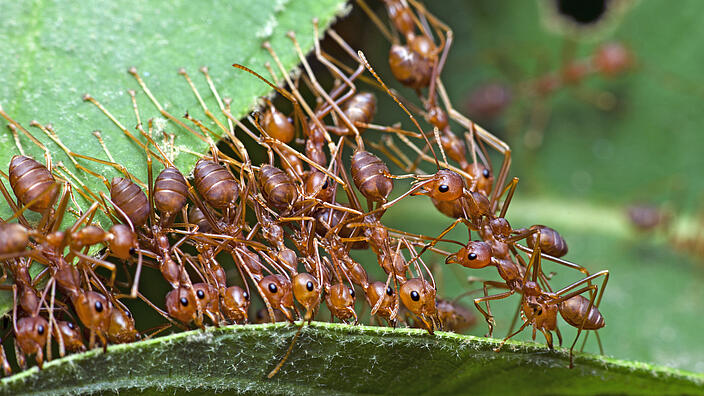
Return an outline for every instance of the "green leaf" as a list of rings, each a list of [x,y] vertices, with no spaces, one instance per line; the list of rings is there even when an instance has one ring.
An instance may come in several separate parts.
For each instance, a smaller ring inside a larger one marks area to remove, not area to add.
[[[432,336],[421,330],[344,325],[315,322],[303,331],[282,370],[272,379],[265,378],[284,355],[297,328],[288,324],[233,326],[181,333],[147,341],[109,347],[107,353],[96,350],[53,361],[40,370],[34,368],[2,380],[2,392],[8,394],[51,393],[143,392],[149,394],[171,394],[175,392],[271,394],[318,394],[322,392],[353,394],[436,394],[467,393],[489,395],[518,394],[691,394],[704,392],[704,376],[637,362],[628,362],[591,355],[577,355],[574,369],[569,369],[566,350],[549,351],[542,345],[509,341],[499,353],[493,352],[499,341],[440,332]]]
[[[208,66],[221,95],[233,99],[232,112],[235,117],[241,117],[251,110],[258,97],[266,94],[272,89],[255,77],[232,67],[233,62],[243,64],[268,77],[264,64],[273,60],[261,46],[268,39],[288,71],[300,62],[291,41],[285,36],[288,31],[295,32],[305,52],[313,46],[313,18],[317,16],[323,29],[342,11],[343,0],[272,0],[253,3],[249,1],[216,1],[206,4],[183,0],[168,3],[136,0],[116,2],[104,0],[81,4],[69,1],[2,2],[4,28],[0,33],[0,51],[3,55],[3,66],[0,72],[0,107],[48,146],[54,163],[62,161],[95,192],[106,190],[99,179],[77,170],[66,155],[38,129],[29,127],[29,120],[52,124],[62,140],[72,152],[104,160],[108,158],[90,132],[100,130],[113,157],[139,179],[146,182],[145,153],[94,106],[82,101],[82,95],[88,93],[106,106],[129,131],[138,136],[134,127],[137,123],[127,90],[136,90],[143,124],[150,118],[164,119],[140,89],[134,78],[126,72],[134,65],[163,107],[179,119],[186,112],[203,121],[207,120],[184,78],[176,72],[182,67],[188,71],[213,113],[219,113],[218,106],[199,71],[200,66]],[[187,175],[198,158],[181,150],[185,148],[197,153],[206,153],[208,145],[174,123],[169,123],[163,128],[175,136],[174,163]],[[12,155],[18,154],[9,131],[4,128],[0,135],[0,164],[6,167]],[[110,179],[120,175],[114,168],[83,160],[79,162]],[[42,162],[43,152],[23,136],[22,143],[24,149]],[[10,216],[7,205],[0,205],[0,217]],[[169,147],[161,146],[169,154]],[[216,131],[214,123],[207,122]]]
[[[241,63],[268,77],[264,64],[273,60],[260,45],[269,40],[288,70],[300,63],[290,39],[285,37],[287,32],[294,31],[305,52],[313,47],[313,17],[319,18],[321,30],[342,12],[343,0],[280,0],[258,1],[255,6],[249,1],[217,1],[206,4],[186,0],[170,2],[137,0],[116,2],[104,0],[84,3],[66,1],[0,2],[4,27],[0,32],[0,51],[4,59],[0,73],[0,107],[46,145],[55,164],[61,161],[95,193],[107,190],[100,180],[75,168],[65,153],[38,128],[28,127],[32,119],[45,125],[51,123],[63,142],[73,152],[104,160],[108,158],[91,132],[99,129],[114,158],[140,180],[146,181],[147,170],[144,151],[131,140],[93,105],[82,101],[83,94],[88,93],[102,103],[135,136],[136,119],[126,89],[136,90],[142,121],[163,118],[126,70],[136,67],[155,96],[167,110],[179,119],[187,111],[203,122],[207,119],[184,78],[177,73],[182,66],[188,71],[212,112],[219,113],[218,107],[198,69],[207,65],[221,96],[233,98],[232,114],[239,119],[249,112],[260,97],[272,89],[255,77],[232,67],[232,63]],[[164,129],[176,136],[174,162],[184,174],[189,174],[197,158],[180,150],[184,148],[197,153],[207,152],[208,145],[172,122]],[[19,153],[5,122],[0,122],[0,164],[5,172],[12,156]],[[80,159],[80,163],[110,179],[121,174],[111,167]],[[21,135],[22,148],[43,163],[43,151]],[[0,294],[0,312],[7,312],[12,306],[11,294],[2,290]],[[7,218],[12,214],[8,205],[0,203],[0,217]],[[89,206],[76,195],[84,210]],[[66,216],[65,225],[73,221],[74,217]],[[208,126],[218,133],[213,122],[208,122]]]

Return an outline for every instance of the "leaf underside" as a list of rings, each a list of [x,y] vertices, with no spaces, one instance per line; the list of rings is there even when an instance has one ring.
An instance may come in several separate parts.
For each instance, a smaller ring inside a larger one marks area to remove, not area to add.
[[[2,380],[2,393],[9,394],[56,392],[60,393],[133,392],[139,391],[148,394],[172,394],[176,392],[204,393],[291,394],[314,394],[322,392],[369,394],[442,394],[459,393],[491,395],[514,394],[691,394],[704,392],[704,376],[642,363],[621,361],[599,356],[577,354],[574,369],[568,369],[567,350],[550,351],[541,345],[518,342],[508,342],[499,353],[493,352],[498,340],[440,332],[430,336],[423,330],[357,326],[316,322],[305,328],[282,370],[272,380],[265,377],[283,356],[297,328],[287,324],[235,326],[185,332],[147,341],[109,347],[106,354],[99,349],[50,362],[41,370],[34,368]]]

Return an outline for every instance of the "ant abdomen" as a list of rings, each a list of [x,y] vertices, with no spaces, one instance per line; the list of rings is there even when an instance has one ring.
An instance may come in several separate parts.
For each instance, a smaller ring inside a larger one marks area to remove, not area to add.
[[[181,210],[185,206],[188,195],[188,186],[184,177],[179,170],[174,167],[166,167],[157,177],[154,184],[154,203],[158,211],[165,217],[170,217]]]
[[[372,121],[376,111],[376,98],[371,92],[361,92],[356,94],[344,103],[341,109],[351,122],[368,123]],[[363,129],[359,129],[359,133],[363,131]]]
[[[356,262],[355,262],[347,268],[348,274],[352,282],[357,285],[365,289],[369,286],[368,275],[366,271],[362,265]]]
[[[46,166],[27,156],[21,155],[16,155],[12,157],[9,167],[9,179],[11,187],[19,201],[24,205],[30,204],[28,209],[38,212],[48,209],[53,203],[58,192],[56,185],[56,180]]]
[[[394,44],[391,48],[389,54],[389,64],[392,73],[399,82],[411,88],[418,89],[428,86],[433,72],[433,62],[415,51],[406,46]]]
[[[0,223],[0,254],[8,254],[21,252],[26,248],[29,243],[29,231],[23,226],[17,223]]]
[[[205,159],[200,159],[196,164],[193,171],[196,188],[199,193],[208,204],[217,209],[225,209],[229,207],[233,208],[239,195],[239,185],[232,175],[221,165],[211,160]]]
[[[397,0],[384,0],[387,10],[388,15],[398,32],[408,39],[410,39],[415,34],[415,24],[412,13],[409,7],[403,3]]]
[[[146,195],[138,185],[128,179],[120,177],[116,177],[112,179],[110,191],[111,199],[128,217],[136,229],[146,224],[149,215],[150,207],[149,201]]]
[[[388,166],[379,158],[370,152],[357,149],[354,153],[351,162],[351,172],[355,186],[369,200],[375,202],[386,202],[387,198],[393,189],[394,184],[392,179],[387,176],[390,172]]]
[[[296,186],[287,173],[276,167],[266,164],[261,166],[259,173],[259,180],[263,194],[269,204],[275,208],[281,210],[285,210],[291,207],[298,197]]]
[[[284,143],[290,143],[295,138],[295,128],[292,122],[286,115],[279,111],[272,105],[264,113],[260,120],[261,125],[270,136]]]
[[[576,295],[566,300],[559,304],[559,311],[564,320],[574,327],[580,328],[584,322],[583,330],[596,330],[605,326],[605,321],[598,308],[592,305],[588,311],[590,300],[580,295]]]
[[[540,229],[540,246],[542,252],[555,257],[563,257],[568,251],[568,247],[566,242],[562,236],[555,230],[549,227],[542,225],[535,225],[529,228],[532,230],[535,229]],[[526,244],[532,249],[534,248],[536,240],[536,234],[534,233],[527,237]]]

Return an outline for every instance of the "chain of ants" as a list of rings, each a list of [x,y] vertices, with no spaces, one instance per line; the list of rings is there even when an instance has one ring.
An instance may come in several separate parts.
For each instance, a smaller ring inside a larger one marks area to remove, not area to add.
[[[506,183],[512,156],[509,146],[453,109],[439,76],[452,43],[452,31],[414,0],[384,0],[389,19],[388,27],[362,0],[357,1],[392,43],[388,61],[397,80],[416,91],[420,106],[389,89],[360,52],[355,52],[332,30],[328,34],[349,56],[352,66],[328,55],[318,46],[318,22],[314,21],[315,57],[336,81],[330,89],[323,89],[292,32],[289,37],[304,69],[300,77],[291,78],[270,46],[265,44],[279,73],[267,64],[270,80],[239,64],[232,65],[265,82],[294,105],[293,115],[282,114],[267,98],[262,110],[242,121],[231,114],[230,101],[221,97],[206,68],[200,69],[219,109],[212,113],[185,69],[180,71],[209,120],[170,114],[152,93],[135,68],[129,70],[142,91],[172,127],[197,137],[211,147],[208,155],[190,152],[199,158],[188,178],[173,165],[174,136],[148,120],[144,129],[134,90],[129,92],[136,120],[120,120],[91,95],[83,96],[116,125],[145,154],[148,181],[138,180],[114,159],[99,132],[94,133],[108,159],[101,160],[70,151],[50,125],[30,123],[60,147],[83,176],[99,178],[109,192],[90,190],[79,176],[60,163],[53,164],[47,147],[0,108],[21,154],[13,157],[6,175],[14,195],[0,182],[0,190],[14,214],[0,223],[0,257],[5,288],[13,292],[12,327],[2,338],[12,337],[18,365],[23,369],[32,354],[38,366],[51,359],[53,341],[60,355],[111,344],[132,342],[144,337],[122,299],[140,298],[168,322],[147,337],[152,337],[170,326],[182,329],[253,321],[248,315],[253,292],[260,296],[266,308],[258,312],[255,321],[302,321],[284,358],[268,376],[281,370],[304,324],[313,320],[324,302],[333,317],[347,323],[358,323],[355,289],[364,291],[363,299],[378,323],[416,325],[432,333],[438,329],[461,331],[473,322],[473,314],[455,302],[437,298],[435,278],[421,256],[429,249],[446,256],[446,263],[473,269],[495,266],[503,281],[482,281],[483,295],[473,302],[488,324],[490,337],[495,326],[489,302],[518,294],[522,325],[498,346],[528,326],[544,334],[548,347],[553,348],[552,331],[563,341],[557,326],[557,313],[580,333],[605,326],[599,308],[609,271],[590,274],[585,268],[560,258],[567,253],[567,244],[556,230],[540,225],[514,230],[504,217],[519,180]],[[436,238],[390,229],[380,221],[386,210],[412,195],[427,195],[440,212],[456,220]],[[371,123],[376,109],[375,94],[356,90],[360,80],[389,94],[415,125],[416,131]],[[165,310],[142,295],[139,280],[144,266],[158,271],[171,287],[165,298]],[[541,268],[543,258],[585,274],[581,280],[554,291]],[[387,279],[374,281],[349,252],[354,249],[372,249]],[[268,162],[256,165],[235,131],[248,135],[267,153]],[[45,151],[45,165],[24,154],[19,135],[26,137]],[[471,238],[465,243],[443,239],[458,224],[466,224]],[[394,176],[384,161],[364,148],[367,143],[409,173]],[[90,168],[89,162],[111,166],[123,175],[110,180]],[[224,256],[231,258],[241,282],[233,285],[219,261]],[[397,198],[389,200],[396,179],[411,179],[414,184]],[[502,155],[502,165],[495,180],[487,146]],[[385,135],[379,143],[366,142],[361,133],[371,128]],[[461,245],[453,255],[435,247],[439,241]],[[433,133],[425,133],[411,112],[421,115],[433,128]],[[100,212],[115,224],[106,230],[95,221]],[[348,174],[342,156],[345,145],[353,150]],[[418,154],[414,162],[396,145],[399,141]],[[214,143],[221,135],[232,154],[223,153]],[[3,348],[0,361],[7,376],[12,370]],[[451,130],[450,119],[467,131],[461,138]],[[433,174],[420,171],[421,161],[436,165]],[[32,279],[28,268],[38,262],[44,269]],[[67,214],[77,218],[67,229],[60,229]],[[35,223],[24,216],[29,210],[42,216]],[[78,203],[77,195],[92,203],[84,211]],[[116,280],[118,270],[127,273],[128,282]],[[305,90],[315,95],[314,104],[304,100]],[[154,179],[154,161],[163,168]],[[160,133],[165,138],[161,147],[155,140]],[[482,239],[471,241],[472,230]],[[354,189],[367,201],[365,207]]]

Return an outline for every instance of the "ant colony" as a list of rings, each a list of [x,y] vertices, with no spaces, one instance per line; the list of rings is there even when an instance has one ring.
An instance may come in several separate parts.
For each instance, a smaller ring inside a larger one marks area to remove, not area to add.
[[[264,98],[262,108],[244,119],[232,115],[229,99],[221,96],[206,67],[199,70],[218,108],[209,109],[187,70],[179,70],[189,94],[194,95],[207,118],[174,115],[160,102],[136,67],[129,70],[139,90],[128,91],[135,117],[119,120],[96,96],[84,95],[85,105],[109,119],[143,155],[147,178],[141,181],[116,160],[99,132],[93,133],[103,159],[73,152],[52,127],[33,121],[27,129],[0,108],[17,148],[0,188],[12,215],[0,220],[0,257],[5,281],[1,287],[12,293],[11,327],[2,339],[12,338],[18,367],[24,369],[32,357],[39,367],[53,356],[150,338],[166,330],[281,321],[300,322],[298,333],[313,319],[423,328],[432,335],[435,331],[462,331],[475,323],[475,313],[455,300],[442,296],[426,256],[440,254],[447,265],[476,269],[495,266],[501,281],[485,281],[473,304],[488,324],[488,336],[492,336],[495,323],[490,304],[498,299],[517,299],[521,320],[500,345],[529,326],[543,334],[548,348],[563,340],[557,325],[558,316],[580,333],[599,330],[606,324],[599,310],[609,271],[592,272],[563,258],[569,249],[559,232],[543,224],[514,229],[505,218],[519,179],[510,179],[511,147],[453,108],[440,75],[453,42],[453,31],[416,0],[384,0],[387,17],[378,16],[363,0],[356,1],[389,41],[388,61],[393,77],[417,97],[407,99],[388,87],[361,51],[355,50],[332,29],[326,35],[344,59],[334,58],[321,48],[317,20],[310,24],[315,40],[314,56],[307,58],[294,34],[289,34],[290,48],[300,59],[302,72],[292,78],[271,46],[263,43],[271,58],[266,77],[239,63],[232,70],[269,86],[280,95],[274,102]],[[384,214],[402,200],[417,200],[418,205],[427,205],[425,195],[438,211],[452,219],[441,235],[427,236],[390,228],[384,224]],[[172,150],[181,133],[207,143],[208,153],[187,152],[196,165],[191,169],[177,169]],[[378,95],[388,95],[412,126],[374,124]],[[146,331],[129,311],[127,301],[144,305],[164,319],[161,326]],[[162,278],[169,292],[155,302],[146,297],[140,280],[147,271]],[[577,282],[557,285],[542,268],[546,260],[581,276]],[[153,121],[142,122],[137,97],[143,95],[167,122],[158,129]],[[353,250],[371,250],[380,268],[377,280],[367,274],[373,264],[353,259]],[[471,238],[460,242],[444,238],[456,226],[466,226]],[[45,152],[43,160],[25,155],[24,146],[30,142]],[[71,164],[52,161],[49,144],[67,154]],[[12,373],[12,366],[0,344],[0,360],[6,376]],[[411,180],[410,189],[394,189],[399,180]],[[89,179],[105,186],[100,191],[86,186]],[[111,168],[116,176],[110,179],[97,166]],[[285,365],[287,355],[270,373],[272,377]],[[438,248],[449,243],[457,245],[452,252]],[[386,161],[403,170],[394,175]],[[52,142],[45,145],[36,136],[48,137]],[[366,136],[382,136],[376,143]]]

